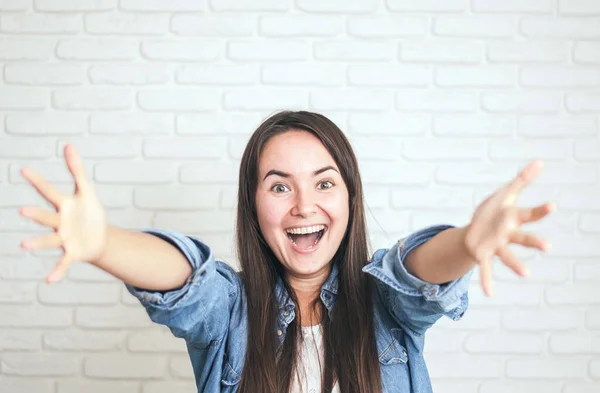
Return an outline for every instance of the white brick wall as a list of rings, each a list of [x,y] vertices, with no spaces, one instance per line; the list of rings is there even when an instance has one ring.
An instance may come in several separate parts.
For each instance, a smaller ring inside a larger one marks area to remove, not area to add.
[[[204,238],[220,258],[235,265],[232,241],[238,164],[248,136],[264,117],[279,109],[309,109],[329,115],[350,137],[362,166],[373,248],[387,247],[409,232],[435,223],[466,224],[476,205],[534,157],[547,163],[537,182],[519,200],[523,207],[554,200],[560,208],[552,217],[530,227],[550,240],[554,248],[549,255],[514,247],[533,273],[524,281],[499,264],[495,270],[497,291],[493,300],[483,297],[476,274],[472,282],[470,310],[459,323],[444,319],[431,330],[425,349],[436,393],[596,393],[600,391],[600,246],[600,0],[59,0],[0,0],[0,349],[0,393],[65,393],[86,392],[145,393],[194,391],[192,375],[184,344],[166,329],[152,324],[137,301],[112,277],[86,264],[74,265],[64,283],[48,286],[42,281],[59,254],[53,251],[22,253],[18,242],[41,229],[17,216],[18,206],[43,203],[18,173],[23,166],[33,166],[66,193],[73,188],[61,154],[65,143],[74,143],[83,154],[88,175],[94,179],[112,223],[131,229],[153,226],[175,229]]]

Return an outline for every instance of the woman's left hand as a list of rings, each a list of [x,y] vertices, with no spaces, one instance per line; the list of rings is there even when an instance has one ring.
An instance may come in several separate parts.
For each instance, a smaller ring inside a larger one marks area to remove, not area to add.
[[[536,160],[530,163],[520,172],[516,178],[491,195],[477,207],[470,223],[467,227],[465,237],[465,245],[468,251],[477,262],[480,268],[481,283],[486,296],[492,296],[492,278],[491,259],[495,254],[507,266],[521,276],[525,276],[529,273],[525,267],[508,247],[511,242],[527,247],[548,251],[550,247],[549,243],[533,234],[521,231],[521,225],[541,220],[557,208],[552,201],[532,208],[520,208],[514,205],[521,191],[537,177],[543,166],[542,161]]]

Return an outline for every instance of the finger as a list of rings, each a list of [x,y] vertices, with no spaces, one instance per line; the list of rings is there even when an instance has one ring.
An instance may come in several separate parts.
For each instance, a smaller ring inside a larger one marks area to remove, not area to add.
[[[47,181],[40,175],[36,172],[30,168],[23,168],[21,171],[22,174],[37,191],[57,209],[58,209],[64,197],[62,193],[50,183]]]
[[[537,248],[543,251],[548,251],[550,248],[550,244],[546,241],[531,233],[520,231],[514,233],[510,235],[509,240],[511,243],[515,243],[523,246],[533,248]]]
[[[529,273],[527,269],[518,259],[513,252],[506,247],[501,247],[497,252],[498,257],[502,260],[504,264],[512,270],[519,275],[524,277],[528,275]]]
[[[516,200],[520,192],[536,178],[541,170],[543,166],[543,162],[540,160],[535,160],[531,162],[517,175],[515,179],[508,184],[506,188],[506,202],[509,204],[513,204]]]
[[[35,206],[30,206],[26,207],[22,207],[20,211],[21,215],[34,221],[42,225],[50,227],[55,229],[58,228],[60,221],[60,217],[58,213],[54,212]]]
[[[77,151],[73,146],[67,144],[64,149],[64,153],[68,169],[72,175],[75,182],[76,188],[79,191],[83,193],[87,192],[89,188],[89,183],[85,174],[85,173],[81,157]]]
[[[484,293],[489,297],[493,296],[493,281],[491,265],[491,256],[486,256],[479,262],[480,274],[480,279]]]
[[[56,233],[48,234],[34,238],[30,238],[22,241],[21,246],[26,249],[34,250],[43,249],[49,249],[61,247],[62,243],[61,237]]]
[[[519,218],[522,223],[528,223],[538,221],[546,216],[550,213],[556,210],[556,204],[550,202],[533,208],[529,208],[519,209]]]
[[[62,279],[66,274],[70,266],[72,265],[73,261],[69,253],[65,252],[63,256],[55,266],[53,270],[47,277],[46,281],[49,283],[55,283]]]

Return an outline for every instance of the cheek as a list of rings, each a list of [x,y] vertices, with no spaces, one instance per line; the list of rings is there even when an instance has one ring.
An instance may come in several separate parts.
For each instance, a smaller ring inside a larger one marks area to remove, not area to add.
[[[279,227],[283,218],[284,213],[283,212],[282,206],[265,199],[261,201],[257,201],[257,209],[259,224],[263,233],[267,234],[273,227]]]
[[[341,221],[347,221],[349,216],[349,202],[348,195],[341,194],[333,198],[328,199],[323,205],[326,210],[328,214],[333,219]]]

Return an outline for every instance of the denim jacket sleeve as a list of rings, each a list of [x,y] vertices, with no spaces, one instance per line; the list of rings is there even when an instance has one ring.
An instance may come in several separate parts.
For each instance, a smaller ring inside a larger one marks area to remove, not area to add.
[[[427,282],[422,280],[408,272],[404,265],[404,261],[409,252],[421,245],[442,231],[453,227],[446,225],[427,227],[397,242],[391,249],[380,249],[375,252],[370,263],[362,269],[376,279],[376,285],[382,300],[396,321],[404,328],[421,335],[439,319],[444,315],[458,321],[462,317],[468,306],[468,286],[472,270],[457,280],[440,285]]]
[[[184,338],[188,344],[200,349],[218,343],[226,333],[230,315],[231,306],[239,295],[241,290],[241,283],[238,274],[227,264],[215,260],[211,249],[199,240],[175,232],[158,229],[146,229],[141,231],[155,235],[167,241],[179,249],[185,256],[193,268],[191,275],[182,287],[174,290],[166,291],[151,291],[125,284],[128,291],[137,298],[145,308],[152,321],[167,326],[176,337]]]

